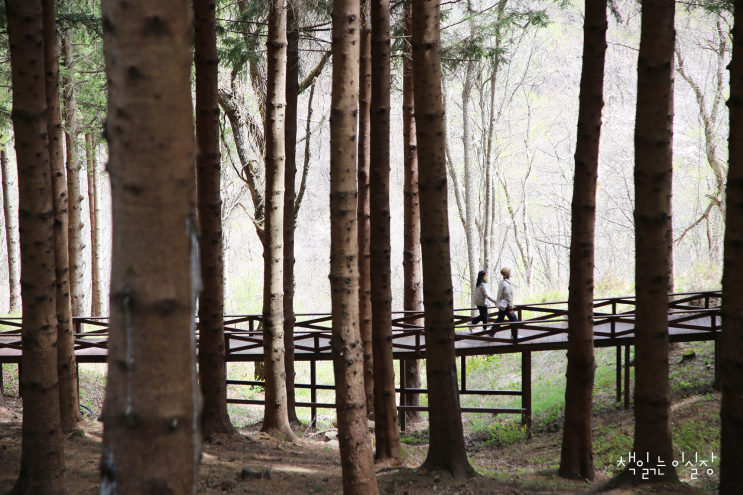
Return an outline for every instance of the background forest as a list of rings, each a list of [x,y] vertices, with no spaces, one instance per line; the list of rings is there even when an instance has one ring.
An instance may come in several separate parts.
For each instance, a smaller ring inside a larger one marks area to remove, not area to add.
[[[566,300],[572,184],[582,40],[582,4],[505,0],[492,3],[476,1],[442,3],[442,29],[452,256],[456,307],[471,306],[470,288],[480,267],[513,266],[518,300]],[[675,290],[680,291],[719,288],[721,271],[725,177],[727,172],[727,96],[731,17],[726,11],[711,11],[697,5],[677,4],[673,211]],[[265,88],[265,27],[261,22],[266,8],[257,2],[218,2],[223,203],[225,234],[226,314],[260,313],[262,301],[263,246],[260,237],[263,219],[263,100]],[[329,127],[327,118],[330,104],[329,3],[297,2],[292,4],[300,27],[300,92],[298,105],[295,308],[298,313],[330,310],[330,284],[324,275],[329,270]],[[609,22],[597,208],[596,249],[596,297],[634,293],[633,143],[640,9],[636,2],[613,2]],[[107,152],[102,135],[106,93],[98,4],[92,1],[66,1],[58,6],[60,35],[70,46],[60,68],[64,90],[63,125],[76,144],[79,177],[80,241],[85,315],[91,313],[92,251],[88,171],[96,177],[99,239],[98,293],[107,295],[110,266],[110,193],[105,167]],[[392,5],[393,36],[390,194],[393,310],[402,310],[403,202],[402,77],[402,3]],[[11,164],[15,161],[9,119],[11,101],[6,44],[0,114],[5,129],[2,134]],[[0,242],[0,308],[9,307],[7,242]],[[85,133],[92,135],[97,167],[86,161]],[[17,205],[17,191],[7,188],[11,207]],[[13,165],[2,179],[15,184]],[[107,314],[108,297],[101,297],[102,314]]]

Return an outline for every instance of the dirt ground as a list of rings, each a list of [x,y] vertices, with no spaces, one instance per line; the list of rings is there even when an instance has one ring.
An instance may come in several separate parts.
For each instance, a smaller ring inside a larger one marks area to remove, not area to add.
[[[241,430],[241,435],[215,437],[203,444],[203,454],[199,476],[198,493],[307,494],[325,493],[342,494],[338,446],[323,435],[311,435],[311,431],[297,430],[303,436],[298,443],[289,443],[269,438],[259,432],[260,424]],[[595,484],[565,481],[556,476],[556,470],[540,470],[525,459],[534,455],[524,456],[524,448],[533,452],[559,448],[559,433],[536,434],[533,440],[500,448],[470,439],[468,445],[471,463],[482,473],[491,473],[468,480],[452,480],[447,473],[425,471],[418,467],[425,456],[426,444],[405,446],[405,467],[378,473],[380,492],[384,494],[434,494],[451,493],[468,494],[539,495],[590,492],[609,479],[609,474],[600,473]],[[93,420],[81,424],[86,436],[71,436],[64,441],[67,466],[66,483],[70,494],[99,494],[98,464],[102,439],[102,424]],[[11,488],[18,474],[21,451],[21,419],[15,412],[0,416],[0,494]],[[704,491],[679,483],[609,491],[613,495],[657,495],[715,494],[715,491]],[[256,473],[268,471],[269,479],[243,479],[240,475],[245,467]],[[625,418],[611,418],[620,421],[630,420],[628,412]],[[313,440],[322,436],[325,441]]]

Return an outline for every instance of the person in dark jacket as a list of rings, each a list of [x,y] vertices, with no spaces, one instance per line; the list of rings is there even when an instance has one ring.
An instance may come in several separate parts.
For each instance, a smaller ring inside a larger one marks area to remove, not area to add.
[[[489,291],[487,280],[487,271],[482,270],[479,271],[473,296],[474,303],[478,309],[479,314],[471,323],[473,326],[479,323],[488,324],[488,310],[487,306],[489,300],[495,303],[496,301],[492,296]]]

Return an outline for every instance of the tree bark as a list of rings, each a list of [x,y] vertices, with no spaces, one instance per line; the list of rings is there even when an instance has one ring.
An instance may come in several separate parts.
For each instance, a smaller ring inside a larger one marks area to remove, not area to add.
[[[57,370],[57,355],[53,211],[47,131],[45,89],[42,5],[40,0],[6,0],[12,78],[13,100],[12,120],[14,129],[19,185],[19,225],[21,258],[23,319],[22,324],[23,353],[22,357],[23,373],[20,386],[23,391],[24,412],[23,416],[21,465],[18,478],[10,494],[63,494],[64,448],[60,418]]]
[[[412,43],[416,122],[419,168],[419,190],[421,217],[421,236],[425,330],[427,353],[426,365],[428,381],[430,412],[430,446],[424,468],[448,470],[456,480],[476,474],[467,460],[459,402],[454,343],[453,292],[451,277],[446,169],[444,136],[444,112],[441,89],[440,1],[413,0],[413,32]]]
[[[282,436],[293,439],[294,435],[289,424],[287,408],[283,310],[283,224],[285,164],[284,127],[285,122],[287,49],[287,8],[284,0],[271,0],[268,17],[267,68],[266,119],[265,131],[266,143],[266,163],[264,270],[263,314],[264,326],[265,402],[265,416],[262,430],[273,436]]]
[[[227,410],[226,372],[224,326],[224,284],[221,182],[221,160],[219,144],[218,65],[216,33],[215,0],[194,0],[194,44],[196,132],[198,151],[196,160],[198,217],[200,230],[199,249],[200,266],[203,285],[199,300],[199,369],[203,406],[201,421],[201,433],[205,440],[216,434],[235,434],[236,430],[231,423]]]
[[[97,159],[96,155],[97,147],[97,143],[95,137],[90,133],[86,133],[87,171],[90,223],[91,245],[91,280],[92,284],[91,305],[91,316],[101,316],[100,277],[100,270],[99,266],[100,256],[100,243],[98,226],[99,210],[98,206],[97,179]]]
[[[392,353],[391,298],[389,175],[390,170],[389,139],[390,89],[390,33],[389,0],[371,0],[371,45],[372,85],[370,115],[371,134],[370,171],[370,244],[371,286],[374,383],[376,460],[399,459],[400,453],[399,428],[397,422],[394,368]]]
[[[412,55],[410,44],[406,42],[404,46],[403,69],[403,130],[404,152],[404,239],[403,260],[404,282],[404,311],[421,311],[423,294],[420,251],[420,208],[418,194],[418,165],[415,121]],[[420,361],[416,359],[405,360],[403,375],[400,381],[404,379],[406,388],[420,388]],[[404,34],[409,41],[412,32],[412,5],[408,5],[405,12]],[[407,393],[405,399],[405,404],[411,406],[420,406],[418,393]],[[418,411],[406,411],[407,421],[416,422],[422,420]],[[407,322],[416,325],[422,325],[422,319]]]
[[[724,248],[724,259],[722,309],[722,331],[720,353],[722,397],[720,416],[721,422],[720,484],[719,495],[731,495],[743,493],[743,479],[740,475],[743,470],[743,444],[740,440],[743,426],[743,370],[740,359],[743,352],[743,273],[743,153],[741,149],[743,142],[743,40],[740,27],[743,22],[743,0],[734,0],[734,26],[732,32],[732,59],[728,67],[730,71],[730,96],[727,103],[730,115],[729,140],[729,166],[726,193],[727,203]]]
[[[7,143],[3,142],[0,149],[0,163],[2,174],[3,207],[5,223],[6,242],[8,258],[9,288],[9,312],[12,313],[19,311],[21,307],[20,264],[20,256],[18,242],[18,214],[14,210],[12,196],[15,190],[12,171],[7,156]]]
[[[57,355],[61,424],[64,431],[71,431],[78,428],[77,423],[82,420],[79,405],[77,365],[74,349],[73,325],[70,294],[68,248],[68,202],[63,143],[64,136],[61,117],[59,82],[59,70],[54,0],[42,0],[44,32],[45,74],[45,90],[47,109],[47,124],[50,171],[54,220],[54,250],[56,285]]]
[[[359,0],[334,0],[332,35],[333,66],[330,123],[331,162],[330,167],[331,255],[330,280],[332,304],[332,342],[343,490],[344,494],[374,495],[379,493],[375,475],[371,443],[366,414],[363,371],[364,363],[359,321],[358,254],[356,225],[357,217],[357,195],[355,171],[356,157],[356,127],[359,80],[359,59],[360,15]]]
[[[63,62],[67,72],[62,82],[63,86],[63,96],[65,105],[67,189],[69,201],[68,206],[69,287],[72,316],[84,316],[85,311],[84,306],[85,289],[83,284],[84,276],[84,246],[82,212],[82,203],[84,199],[81,193],[80,184],[80,175],[81,165],[78,153],[78,131],[75,83],[73,72],[72,47],[72,36],[70,30],[62,40]]]
[[[190,4],[177,0],[105,0],[102,4],[104,51],[108,83],[108,111],[105,134],[110,146],[108,167],[111,180],[113,225],[108,378],[102,418],[105,425],[100,467],[102,493],[130,494],[159,493],[190,495],[196,491],[200,446],[198,417],[200,406],[195,353],[195,303],[200,290],[195,194],[195,148],[191,92],[191,63],[192,21]]]
[[[290,424],[299,425],[300,423],[296,413],[294,351],[294,326],[295,320],[294,307],[294,237],[296,221],[295,214],[295,190],[297,135],[297,109],[299,89],[299,33],[295,10],[296,6],[289,5],[287,16],[287,43],[286,118],[285,133],[286,159],[284,205],[284,246],[283,291],[285,366],[288,416]],[[309,133],[307,139],[309,143]]]
[[[475,61],[468,61],[467,65],[462,95],[462,112],[463,126],[462,138],[464,154],[464,201],[466,222],[464,226],[468,257],[470,293],[470,305],[474,308],[474,287],[479,269],[477,265],[479,258],[478,254],[479,248],[479,243],[477,239],[476,199],[477,193],[473,160],[472,137],[470,109],[471,96],[475,75]],[[474,35],[474,21],[469,21],[471,35]],[[468,1],[468,11],[472,11],[471,1]]]
[[[371,72],[371,0],[364,0],[361,10],[361,22],[359,66],[358,137],[358,226],[359,266],[359,312],[360,328],[364,357],[364,382],[367,412],[370,418],[374,418],[374,381],[372,331],[371,281],[370,228],[370,193],[369,184],[371,147],[370,146],[370,112],[372,77]]]
[[[592,443],[592,423],[591,419],[594,377],[596,367],[593,339],[594,248],[596,199],[601,121],[603,102],[603,80],[606,49],[607,13],[607,0],[586,0],[585,9],[582,73],[581,78],[572,211],[572,222],[568,308],[569,331],[567,377],[565,397],[565,417],[559,475],[564,478],[594,480]]]
[[[635,363],[636,367],[634,451],[639,459],[662,459],[666,464],[662,475],[650,473],[645,480],[641,477],[642,470],[633,464],[635,475],[625,471],[624,475],[638,482],[669,480],[677,480],[676,472],[671,464],[673,453],[670,425],[670,402],[668,350],[668,293],[671,263],[672,229],[671,224],[673,103],[674,49],[675,40],[674,21],[674,2],[670,0],[647,0],[643,3],[638,68],[638,82],[635,139],[635,208],[634,217],[636,232],[636,298]]]

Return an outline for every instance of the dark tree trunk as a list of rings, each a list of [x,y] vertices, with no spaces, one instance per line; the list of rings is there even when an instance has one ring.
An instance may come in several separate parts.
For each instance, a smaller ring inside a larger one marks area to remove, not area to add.
[[[295,7],[290,5],[287,12],[288,42],[287,50],[286,111],[285,138],[286,152],[285,187],[284,198],[284,245],[283,290],[285,365],[288,415],[290,424],[300,424],[296,411],[295,401],[294,334],[295,315],[293,307],[294,303],[294,235],[296,222],[295,213],[295,190],[297,134],[297,108],[299,89],[299,34],[297,21],[295,17]],[[307,134],[307,142],[311,138]]]
[[[735,0],[734,5],[734,17],[732,59],[729,66],[730,74],[730,97],[727,104],[730,112],[729,167],[726,192],[727,210],[725,230],[722,312],[721,370],[722,400],[720,416],[721,426],[720,480],[719,495],[731,495],[743,493],[743,444],[740,440],[743,436],[743,368],[740,363],[743,352],[743,151],[743,40],[741,29],[743,22],[743,0]]]
[[[465,448],[459,402],[454,343],[453,294],[451,278],[448,215],[447,187],[444,136],[444,110],[441,91],[441,69],[440,18],[438,1],[413,0],[413,33],[412,41],[416,123],[419,166],[419,190],[421,217],[421,234],[425,328],[427,355],[426,363],[430,411],[430,447],[424,467],[449,471],[456,480],[476,474],[468,461]]]
[[[370,246],[372,321],[376,454],[376,460],[399,459],[400,453],[399,428],[397,422],[394,367],[392,351],[391,308],[390,223],[389,190],[390,155],[389,122],[390,106],[390,33],[389,0],[371,0],[371,37],[372,93],[370,112],[371,138],[370,197],[370,219],[371,241]]]
[[[96,154],[97,146],[97,142],[93,134],[87,132],[86,136],[87,168],[88,190],[90,223],[91,243],[91,279],[92,283],[91,306],[91,316],[101,316],[100,281],[100,270],[99,266],[100,256],[100,244],[98,226],[99,211],[98,204],[97,181],[97,158]]]
[[[636,232],[636,306],[635,361],[636,370],[634,451],[639,459],[662,459],[666,464],[662,475],[650,474],[642,480],[642,470],[635,465],[630,466],[635,472],[624,471],[624,475],[640,482],[678,479],[672,464],[673,452],[670,425],[670,402],[668,350],[668,296],[672,234],[671,223],[674,48],[674,0],[645,0],[642,7],[641,35],[638,62],[638,81],[635,138],[635,210],[634,217]]]
[[[21,304],[20,269],[20,258],[18,242],[18,215],[13,206],[12,196],[15,189],[13,179],[13,175],[6,151],[7,143],[2,143],[0,150],[0,163],[2,175],[3,211],[4,211],[6,242],[8,261],[9,285],[9,312],[13,313],[20,310]]]
[[[77,423],[83,419],[80,413],[77,380],[77,364],[74,352],[74,342],[70,293],[68,250],[68,202],[63,143],[64,135],[62,128],[59,83],[59,70],[54,0],[42,0],[44,29],[45,77],[45,90],[47,109],[47,125],[50,165],[50,171],[54,217],[54,250],[56,285],[57,351],[61,423],[64,431],[77,430]]]
[[[200,384],[203,397],[203,408],[201,420],[202,437],[207,439],[219,433],[231,434],[236,433],[227,411],[226,374],[224,326],[224,282],[222,220],[220,185],[221,173],[220,164],[218,86],[218,65],[216,35],[215,0],[194,0],[194,42],[196,133],[198,151],[196,163],[197,183],[198,218],[201,235],[199,241],[199,253],[203,285],[199,300],[199,364]]]
[[[334,0],[332,38],[333,64],[330,126],[331,162],[330,166],[331,254],[330,280],[332,303],[332,341],[340,453],[344,494],[374,495],[379,493],[375,475],[371,442],[366,415],[363,368],[364,364],[359,327],[358,247],[356,233],[356,217],[357,195],[355,169],[356,162],[355,149],[359,68],[359,45],[360,15],[359,0]]]
[[[13,96],[12,120],[14,129],[19,185],[19,222],[21,258],[23,319],[22,326],[23,349],[22,362],[24,372],[21,378],[24,408],[22,434],[22,448],[20,472],[11,494],[63,494],[64,448],[60,419],[57,371],[55,277],[52,189],[49,174],[49,158],[46,115],[42,5],[40,0],[6,0],[11,64]]]
[[[423,294],[420,251],[420,208],[418,194],[418,163],[416,141],[412,55],[409,42],[404,44],[403,73],[403,127],[405,180],[404,185],[404,245],[403,258],[404,280],[404,311],[421,311]],[[416,359],[404,361],[404,375],[400,378],[405,380],[406,388],[420,388],[420,361]],[[406,8],[404,34],[409,40],[412,33],[412,4]],[[419,394],[407,393],[405,400],[406,405],[419,406]],[[421,420],[421,414],[415,410],[406,412],[408,422],[416,422]],[[407,323],[421,325],[423,320],[415,320]]]
[[[371,27],[370,0],[364,0],[361,10],[360,57],[358,121],[358,223],[359,269],[359,309],[360,331],[364,355],[364,382],[367,411],[370,418],[374,418],[374,382],[373,359],[370,246],[370,192],[369,185],[370,163],[370,129],[371,77]]]
[[[65,102],[67,191],[69,200],[67,205],[68,210],[69,287],[72,316],[84,316],[85,311],[84,304],[85,289],[83,284],[84,276],[84,246],[82,212],[82,203],[84,199],[81,193],[80,184],[80,171],[81,167],[78,151],[78,130],[75,82],[73,74],[72,39],[71,31],[68,31],[66,37],[62,39],[63,63],[67,71],[63,81],[63,97]]]
[[[569,331],[565,418],[559,475],[564,478],[594,480],[591,428],[592,398],[596,365],[594,355],[593,332],[594,252],[596,196],[602,109],[603,105],[603,81],[607,23],[607,0],[586,0],[585,6],[583,62],[581,78],[572,211],[572,223],[568,311]]]
[[[262,430],[273,436],[295,438],[288,421],[285,364],[283,312],[283,241],[285,158],[284,136],[286,88],[287,14],[285,0],[271,0],[268,18],[266,119],[265,126],[266,155],[265,160],[266,167],[264,269],[263,315],[264,324],[265,386],[265,416]]]
[[[111,180],[113,225],[108,378],[102,418],[105,425],[100,467],[102,493],[190,495],[196,491],[200,445],[199,422],[200,407],[195,350],[195,303],[200,290],[195,192],[195,147],[191,91],[192,14],[190,4],[179,0],[103,0],[102,5],[105,62],[108,82],[106,133],[110,148],[108,168]]]

